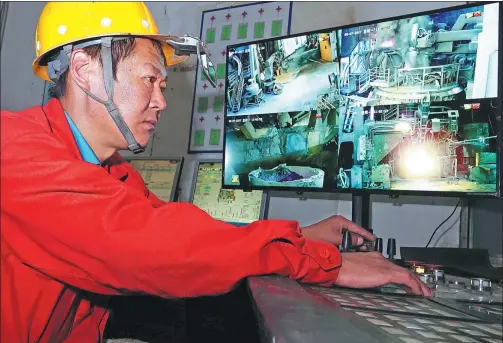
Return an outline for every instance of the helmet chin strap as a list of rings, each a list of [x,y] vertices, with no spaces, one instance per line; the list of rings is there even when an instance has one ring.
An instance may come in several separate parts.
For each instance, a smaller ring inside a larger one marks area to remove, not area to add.
[[[104,37],[100,39],[101,43],[101,55],[103,70],[103,75],[105,88],[108,98],[106,101],[100,99],[90,92],[79,85],[80,88],[90,97],[96,101],[104,105],[128,144],[128,150],[132,151],[135,154],[141,153],[145,151],[145,148],[139,145],[134,136],[122,117],[113,101],[114,85],[113,86],[114,81],[112,63],[112,53],[111,49],[112,41],[112,37]],[[73,47],[71,46],[64,46],[64,54],[62,50],[58,61],[59,64],[50,63],[49,67],[51,78],[62,72],[69,63],[69,58]],[[96,44],[98,42],[94,41],[84,45]],[[51,71],[55,68],[55,72]]]
[[[107,101],[103,101],[85,89],[81,88],[84,92],[96,101],[104,105],[125,139],[128,145],[128,149],[135,154],[141,153],[145,151],[145,148],[140,146],[134,137],[134,136],[122,117],[113,101],[114,85],[113,86],[114,81],[112,63],[112,53],[111,49],[112,41],[112,37],[105,37],[100,40],[102,40],[101,49],[101,55],[103,70],[103,74],[105,89],[108,97]]]

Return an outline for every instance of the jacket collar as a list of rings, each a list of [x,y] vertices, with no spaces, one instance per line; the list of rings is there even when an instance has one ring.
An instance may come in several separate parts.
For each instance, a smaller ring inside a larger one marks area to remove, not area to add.
[[[59,100],[53,97],[43,108],[46,118],[52,131],[65,145],[78,160],[83,160],[69,123],[67,119],[63,108]],[[121,180],[125,180],[128,175],[128,164],[120,154],[116,152],[112,157],[102,163],[102,166],[108,170],[110,174]]]
[[[52,98],[44,107],[44,112],[48,122],[52,131],[64,144],[71,152],[78,159],[82,160],[79,149],[75,140],[61,104],[58,99]]]

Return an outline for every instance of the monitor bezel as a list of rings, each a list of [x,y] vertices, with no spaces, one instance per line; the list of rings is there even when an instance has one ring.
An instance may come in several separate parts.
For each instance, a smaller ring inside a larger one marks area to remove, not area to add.
[[[197,178],[200,165],[206,163],[222,163],[222,175],[223,175],[224,162],[220,159],[202,158],[204,159],[199,159],[195,161],[193,174],[192,178],[189,202],[193,204],[195,193]],[[262,190],[254,189],[254,191],[261,191],[262,193],[260,210],[259,215],[259,220],[265,220],[265,215],[267,203],[267,191]],[[252,190],[245,190],[238,188],[234,189],[243,191],[247,192]],[[223,189],[227,189],[226,187],[222,187]]]
[[[361,26],[369,25],[385,21],[396,20],[441,12],[461,9],[492,4],[499,4],[499,22],[500,28],[503,28],[502,22],[503,14],[503,4],[499,1],[481,1],[481,2],[445,7],[436,9],[383,18],[334,27],[325,28],[269,38],[257,40],[250,40],[239,43],[228,45],[226,48],[226,56],[224,98],[224,123],[222,161],[223,159],[222,184],[222,188],[231,189],[273,191],[292,191],[300,193],[314,192],[329,193],[339,193],[344,194],[349,193],[357,195],[371,194],[380,195],[386,195],[393,197],[402,195],[407,196],[432,196],[443,197],[503,199],[501,188],[503,181],[503,175],[501,171],[503,156],[503,128],[500,124],[499,141],[497,154],[498,162],[496,181],[496,191],[491,193],[479,192],[434,191],[402,190],[357,189],[329,188],[278,187],[270,186],[254,186],[246,187],[238,185],[229,185],[225,184],[225,168],[226,140],[227,132],[225,124],[228,117],[227,99],[228,84],[227,80],[229,57],[229,50],[233,48],[279,40],[317,33],[323,33]],[[503,53],[501,49],[503,46],[503,34],[499,33],[498,58],[498,95],[497,100],[499,113],[502,117],[503,93]]]
[[[180,188],[181,172],[183,167],[184,159],[183,157],[161,156],[160,157],[156,156],[123,156],[124,159],[130,164],[133,169],[134,167],[129,163],[132,161],[143,161],[141,160],[150,161],[177,161],[177,167],[175,173],[174,179],[173,186],[171,190],[169,202],[178,202],[177,195],[179,194]]]

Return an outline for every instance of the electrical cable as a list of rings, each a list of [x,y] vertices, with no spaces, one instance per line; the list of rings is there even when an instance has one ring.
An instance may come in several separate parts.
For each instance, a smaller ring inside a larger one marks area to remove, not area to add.
[[[457,209],[460,204],[461,200],[462,199],[459,199],[454,209],[450,215],[439,225],[436,228],[433,232],[428,242],[425,247],[426,248],[428,247],[432,240],[435,234],[440,228],[445,223],[453,216]]]

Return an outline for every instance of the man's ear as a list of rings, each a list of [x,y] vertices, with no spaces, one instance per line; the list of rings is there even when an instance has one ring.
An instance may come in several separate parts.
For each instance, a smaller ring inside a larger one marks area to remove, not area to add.
[[[70,60],[69,73],[73,81],[80,87],[86,90],[90,91],[92,81],[91,80],[92,74],[96,71],[92,70],[95,68],[92,58],[81,49],[79,49],[72,52]]]

